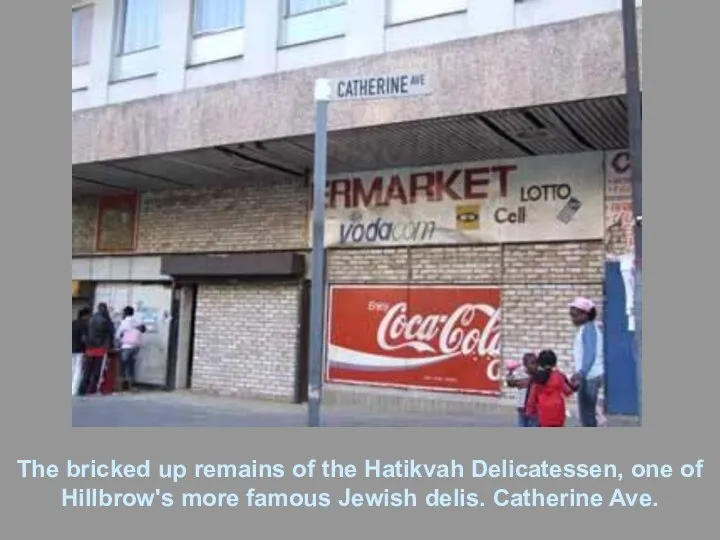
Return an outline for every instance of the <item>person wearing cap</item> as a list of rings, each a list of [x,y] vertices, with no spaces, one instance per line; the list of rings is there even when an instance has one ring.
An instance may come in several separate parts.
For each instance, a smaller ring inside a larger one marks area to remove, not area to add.
[[[573,345],[573,358],[575,366],[575,374],[573,378],[573,383],[578,386],[578,401],[580,421],[583,427],[598,427],[596,413],[599,393],[604,376],[604,359],[602,331],[597,321],[597,310],[595,304],[589,299],[582,297],[577,297],[570,304],[570,317],[577,330]]]

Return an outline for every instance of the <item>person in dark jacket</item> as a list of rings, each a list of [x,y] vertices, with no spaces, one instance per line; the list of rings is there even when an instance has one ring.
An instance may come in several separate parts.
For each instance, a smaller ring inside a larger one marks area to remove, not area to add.
[[[79,395],[93,394],[99,390],[98,386],[102,373],[103,362],[106,356],[113,347],[114,343],[114,326],[109,314],[108,306],[104,303],[100,303],[95,314],[89,319],[86,343],[84,369],[83,377],[79,391]]]
[[[85,307],[79,311],[76,319],[72,321],[72,380],[71,384],[72,392],[74,396],[78,391],[83,371],[83,362],[88,330],[88,321],[92,313],[90,308]]]
[[[72,354],[84,354],[88,330],[88,324],[91,314],[91,309],[86,307],[79,310],[78,314],[76,319],[72,321]]]

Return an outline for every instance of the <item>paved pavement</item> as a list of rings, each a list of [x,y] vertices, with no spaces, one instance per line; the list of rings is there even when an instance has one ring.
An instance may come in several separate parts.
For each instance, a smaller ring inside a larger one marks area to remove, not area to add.
[[[159,392],[94,397],[73,398],[72,407],[73,427],[305,427],[307,419],[306,407],[302,406],[203,396],[182,392],[169,393]],[[329,427],[514,427],[514,418],[512,414],[498,413],[487,413],[468,416],[452,415],[398,414],[364,410],[356,407],[333,407],[324,407],[323,425]]]

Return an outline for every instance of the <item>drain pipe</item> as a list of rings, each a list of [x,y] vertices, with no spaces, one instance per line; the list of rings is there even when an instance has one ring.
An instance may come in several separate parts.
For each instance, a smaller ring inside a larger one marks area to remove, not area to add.
[[[637,368],[638,408],[639,422],[642,426],[642,273],[642,100],[641,91],[637,24],[635,0],[623,0],[622,5],[626,83],[629,131],[629,148],[631,163],[632,200],[634,220],[634,242],[635,250],[634,259],[635,276],[634,283],[635,353]]]

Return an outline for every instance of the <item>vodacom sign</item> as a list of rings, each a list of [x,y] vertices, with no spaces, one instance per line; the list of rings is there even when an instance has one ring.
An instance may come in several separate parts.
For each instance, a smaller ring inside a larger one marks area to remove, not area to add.
[[[500,291],[495,288],[473,287],[390,287],[338,286],[331,289],[329,312],[328,380],[335,382],[423,388],[461,392],[496,393],[500,392],[501,358],[500,353],[501,325]]]

